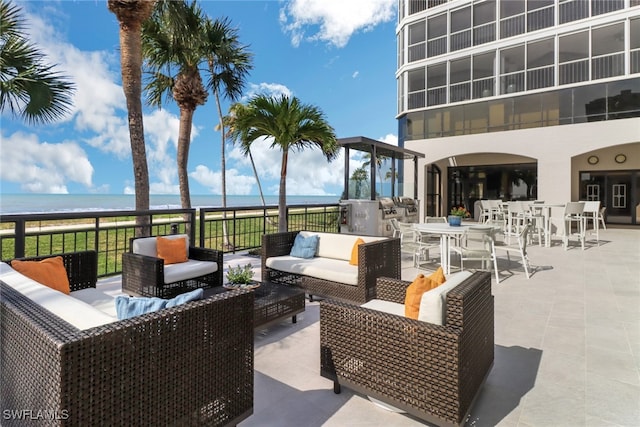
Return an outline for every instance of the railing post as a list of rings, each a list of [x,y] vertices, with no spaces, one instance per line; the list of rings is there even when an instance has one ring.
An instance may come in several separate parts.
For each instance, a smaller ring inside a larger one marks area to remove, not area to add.
[[[25,245],[26,229],[25,220],[21,219],[17,219],[14,224],[15,229],[14,254],[14,258],[21,258],[25,256]]]
[[[206,224],[205,220],[206,216],[206,210],[201,208],[199,212],[199,222],[200,226],[199,229],[199,246],[202,247],[206,247],[205,242],[205,228]]]
[[[191,242],[195,242],[195,238],[196,218],[195,214],[196,210],[192,208],[189,213],[190,219],[190,224],[189,237]]]

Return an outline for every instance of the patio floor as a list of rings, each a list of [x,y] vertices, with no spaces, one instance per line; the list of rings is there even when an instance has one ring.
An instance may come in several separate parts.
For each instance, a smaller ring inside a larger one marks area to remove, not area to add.
[[[500,258],[501,284],[492,283],[495,302],[495,360],[493,368],[472,409],[466,425],[475,426],[640,426],[640,229],[611,228],[600,231],[600,244],[588,239],[584,252],[576,245],[565,251],[558,240],[549,248],[531,245],[528,252],[535,273],[527,280],[519,260]],[[238,425],[242,427],[255,426],[417,426],[425,423],[405,415],[386,411],[344,387],[339,395],[333,394],[332,383],[319,376],[319,302],[307,303],[306,311],[298,316],[298,322],[293,325],[289,320],[255,332],[255,382],[254,415]],[[259,258],[237,254],[225,256],[225,266],[250,263],[259,267]],[[409,257],[403,260],[402,278],[412,280],[418,273]],[[120,276],[101,280],[99,285],[117,290]]]

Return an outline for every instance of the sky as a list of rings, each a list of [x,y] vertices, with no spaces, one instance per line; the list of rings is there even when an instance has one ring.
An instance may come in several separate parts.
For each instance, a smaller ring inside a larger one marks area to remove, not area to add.
[[[241,102],[246,102],[255,94],[296,96],[302,103],[314,105],[321,110],[339,138],[362,136],[397,145],[396,96],[396,38],[397,0],[294,0],[288,1],[200,0],[199,5],[212,20],[227,17],[238,31],[239,39],[253,53],[253,64]],[[125,99],[121,84],[118,20],[102,0],[11,1],[21,8],[29,38],[46,56],[47,63],[56,65],[55,70],[69,77],[76,86],[71,113],[57,122],[45,125],[27,125],[4,111],[1,118],[0,192],[7,194],[31,193],[92,194],[133,194],[134,185]],[[151,194],[179,194],[176,160],[179,111],[174,101],[159,109],[145,105],[143,96],[144,125]],[[206,104],[197,108],[194,115],[188,166],[190,190],[193,195],[221,194],[221,134],[213,128],[219,122],[214,100],[211,95]],[[341,195],[344,189],[344,152],[330,164],[318,149],[290,153],[286,185],[288,195]],[[258,188],[249,160],[228,141],[226,151],[227,195],[258,195]],[[252,153],[265,195],[278,195],[281,162],[281,151],[269,148],[270,141],[254,141]],[[350,169],[362,165],[362,153],[351,150]],[[223,114],[228,112],[229,102],[223,99]]]

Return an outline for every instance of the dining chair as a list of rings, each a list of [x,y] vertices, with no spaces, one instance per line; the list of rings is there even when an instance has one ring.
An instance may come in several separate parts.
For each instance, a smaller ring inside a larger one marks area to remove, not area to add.
[[[416,230],[413,223],[408,223],[397,221],[400,232],[401,252],[412,256],[414,268],[420,268],[420,262],[429,258],[429,249],[433,247],[434,249],[437,245],[422,240],[421,233]]]
[[[511,263],[510,257],[510,253],[514,252],[520,255],[527,279],[530,279],[530,268],[527,250],[527,243],[528,235],[531,225],[527,223],[516,237],[516,242],[512,243],[494,239],[494,249],[497,254],[500,250],[506,252],[509,264]],[[498,278],[497,269],[496,269],[496,275]],[[499,280],[497,280],[498,284]]]
[[[590,221],[592,223],[594,232],[595,231],[597,244],[599,244],[599,219],[600,205],[600,201],[584,201],[585,204],[583,212],[585,228],[585,235]]]
[[[491,205],[488,200],[480,200],[481,212],[479,218],[479,222],[481,223],[485,223],[489,220],[490,220],[492,216]]]
[[[563,246],[566,251],[568,247],[569,238],[574,235],[573,230],[573,225],[576,225],[577,232],[575,235],[580,240],[582,251],[585,247],[585,218],[583,214],[585,202],[568,202],[565,206],[563,218]]]
[[[496,275],[496,280],[499,284],[499,278],[498,273],[496,256],[494,246],[494,236],[495,228],[490,226],[470,226],[463,235],[458,246],[452,246],[451,250],[459,255],[460,259],[460,269],[464,271],[464,261],[482,261],[482,269],[491,271],[492,265]]]
[[[392,237],[396,238],[401,236],[401,231],[400,227],[396,218],[390,218],[389,221],[393,232]]]
[[[600,208],[598,216],[598,221],[599,219],[601,226],[602,224],[602,228],[606,230],[605,215],[606,217],[606,206],[605,208],[604,206]]]

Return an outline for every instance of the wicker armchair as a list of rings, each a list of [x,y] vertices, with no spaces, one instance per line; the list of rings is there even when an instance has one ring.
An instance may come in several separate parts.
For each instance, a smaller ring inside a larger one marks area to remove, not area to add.
[[[0,280],[0,410],[3,426],[25,425],[25,418],[39,416],[39,425],[110,425],[114,426],[153,425],[196,425],[219,426],[234,425],[253,414],[253,293],[246,291],[231,291],[168,309],[80,331],[4,283]],[[95,286],[96,252],[65,254],[63,258],[70,276],[72,291]],[[93,278],[85,281],[75,271],[93,272]]]
[[[391,238],[363,244],[359,246],[359,256],[357,286],[348,285],[334,281],[281,271],[267,267],[266,262],[269,257],[275,257],[289,254],[299,231],[264,234],[262,240],[261,262],[262,280],[299,286],[311,296],[321,296],[360,303],[364,303],[375,298],[375,282],[377,277],[388,277],[401,278],[400,238]]]
[[[165,284],[164,263],[163,259],[130,252],[123,253],[122,260],[122,290],[130,295],[166,298],[170,298],[182,293],[195,289],[222,286],[223,280],[223,252],[212,249],[189,246],[188,257],[191,260],[209,261],[218,263],[218,270],[212,273]],[[133,250],[133,241],[137,239],[133,237],[129,247]]]
[[[402,410],[419,418],[438,425],[459,425],[463,424],[476,396],[492,366],[494,358],[494,305],[491,293],[491,277],[489,272],[476,272],[451,290],[446,297],[445,325],[441,326],[331,300],[322,301],[320,306],[321,350],[321,375],[334,381],[334,392],[339,393],[342,385]],[[377,298],[403,304],[408,283],[394,279],[380,278],[377,282]]]

